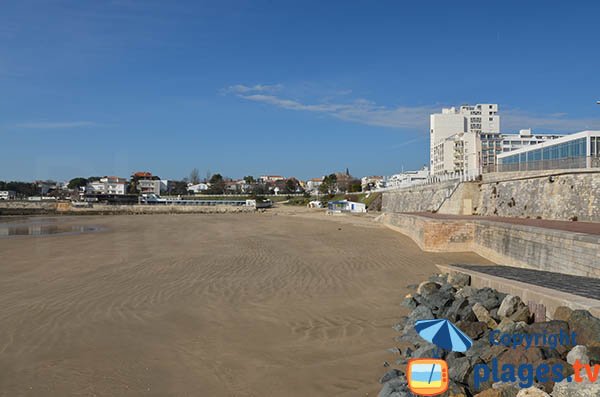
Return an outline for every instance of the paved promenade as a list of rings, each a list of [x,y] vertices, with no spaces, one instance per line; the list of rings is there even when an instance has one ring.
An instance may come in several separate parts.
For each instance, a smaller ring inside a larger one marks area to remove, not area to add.
[[[600,223],[590,222],[564,221],[538,219],[518,218],[483,216],[471,216],[451,215],[426,212],[411,213],[412,214],[430,218],[444,220],[444,219],[453,220],[482,220],[495,222],[522,225],[550,229],[596,235],[600,235]]]
[[[491,265],[471,265],[457,264],[452,266],[475,271],[489,275],[499,277],[543,287],[592,299],[600,300],[600,279],[587,277],[569,275],[558,273],[514,267]]]

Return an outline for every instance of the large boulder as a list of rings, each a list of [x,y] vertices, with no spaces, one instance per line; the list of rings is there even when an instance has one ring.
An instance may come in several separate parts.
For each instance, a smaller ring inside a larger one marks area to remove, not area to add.
[[[555,309],[555,311],[553,317],[554,320],[568,321],[573,311],[573,310],[568,307],[564,306],[560,306]]]
[[[568,322],[571,331],[576,333],[576,340],[577,344],[591,346],[600,346],[600,319],[597,318],[591,315],[591,313],[585,310],[576,310],[571,313]]]
[[[456,272],[457,273],[453,273],[449,274],[448,279],[448,283],[456,288],[462,288],[470,285],[470,277],[469,275],[464,273]]]
[[[502,319],[496,328],[500,333],[505,334],[513,334],[516,328],[516,322],[510,319],[505,317],[506,318],[502,318]]]
[[[544,391],[535,387],[531,387],[526,389],[521,389],[518,393],[516,397],[549,397],[551,396]]]
[[[456,323],[456,326],[473,340],[481,338],[486,332],[488,328],[487,324],[479,321],[475,322],[465,321],[460,321]]]
[[[385,383],[393,379],[398,378],[404,376],[403,372],[397,369],[391,369],[383,375],[380,379],[380,383]]]
[[[418,305],[417,301],[415,300],[411,294],[407,294],[404,299],[401,303],[401,305],[411,310],[414,310]]]
[[[506,397],[502,390],[499,390],[491,388],[486,390],[485,390],[475,395],[475,397]]]
[[[416,295],[414,298],[419,305],[423,305],[428,307],[432,311],[435,316],[441,317],[441,314],[447,310],[447,308],[451,306],[454,299],[454,295],[451,291],[444,289],[440,289],[431,293],[423,295]]]
[[[451,381],[449,385],[448,391],[444,394],[444,396],[449,397],[466,397],[470,396],[463,385],[455,383],[456,382]]]
[[[468,349],[465,353],[466,356],[471,358],[471,357],[475,358],[483,356],[486,352],[489,352],[491,347],[489,342],[487,339],[481,338],[483,339],[475,340],[473,344],[470,349]]]
[[[392,379],[382,385],[383,386],[378,395],[378,397],[414,397],[414,394],[411,393],[408,387],[406,378],[402,377],[399,377]]]
[[[582,345],[577,345],[571,349],[567,355],[567,362],[572,365],[578,360],[581,364],[589,364],[590,360],[588,356],[588,350],[586,346]]]
[[[426,281],[421,283],[420,283],[417,289],[417,294],[423,295],[427,295],[432,293],[440,289],[441,285],[435,282],[431,281]]]
[[[537,347],[531,347],[527,349],[523,346],[517,346],[516,348],[512,348],[508,349],[499,355],[497,356],[498,360],[498,367],[501,368],[505,364],[509,364],[513,365],[517,367],[521,364],[525,364],[525,363],[537,365],[539,363],[544,360],[544,357],[541,349]]]
[[[440,317],[445,318],[453,322],[462,321],[466,322],[478,320],[473,312],[468,300],[466,298],[458,297],[457,296],[450,306],[440,313]]]
[[[481,289],[475,290],[468,298],[470,303],[473,304],[478,303],[485,307],[489,311],[499,307],[501,302],[506,295],[487,287]]]
[[[425,344],[413,352],[412,353],[411,357],[414,358],[431,358],[436,356],[438,352],[438,348],[434,345],[430,344]]]
[[[600,364],[600,346],[589,346],[587,354],[588,356],[592,365]]]
[[[471,360],[467,357],[460,357],[450,360],[447,359],[449,375],[449,378],[459,383],[464,383],[467,381],[469,372],[471,368]]]
[[[497,382],[492,385],[493,390],[494,389],[499,391],[501,396],[504,397],[516,397],[519,391],[520,387],[518,386],[518,382]]]
[[[534,335],[538,334],[541,335],[545,334],[548,335],[554,334],[559,335],[561,334],[566,335],[570,335],[570,330],[569,325],[567,322],[559,320],[552,320],[550,321],[533,323],[526,326],[526,333]],[[544,347],[544,351],[548,352],[547,356],[552,356],[557,353],[561,357],[565,355],[572,346],[569,344],[565,344],[559,343],[553,350],[547,346]]]
[[[414,328],[415,323],[419,320],[427,320],[435,318],[430,308],[423,305],[420,305],[413,310],[408,316],[406,321],[405,330],[408,328]]]
[[[477,289],[473,287],[469,286],[465,286],[465,287],[459,289],[456,294],[457,297],[467,298],[474,294]]]
[[[600,382],[590,382],[585,376],[583,382],[570,382],[566,379],[562,381],[555,384],[553,390],[551,394],[552,397],[596,397],[600,396]]]
[[[472,308],[472,310],[479,321],[485,323],[489,328],[493,329],[497,327],[498,325],[494,319],[491,316],[488,310],[483,305],[479,303],[475,303]]]
[[[523,302],[522,302],[520,297],[511,295],[507,295],[502,301],[499,308],[497,313],[499,317],[509,317],[513,315],[520,307],[524,306]]]
[[[573,374],[573,367],[563,360],[559,358],[551,358],[544,360],[538,365],[545,364],[550,368],[561,368],[561,375],[562,379],[566,379],[569,376]],[[552,377],[547,378],[547,382],[541,383],[541,385],[545,391],[549,393],[553,390],[555,383],[552,379]]]

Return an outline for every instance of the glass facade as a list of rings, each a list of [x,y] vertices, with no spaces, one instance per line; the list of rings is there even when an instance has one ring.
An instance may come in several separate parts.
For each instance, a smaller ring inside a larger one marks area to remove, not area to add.
[[[588,137],[584,137],[569,141],[552,145],[537,149],[511,155],[498,159],[498,171],[534,170],[549,169],[572,168],[587,168],[588,149],[587,145]],[[600,136],[590,136],[589,156],[593,158],[600,156]],[[591,162],[595,164],[598,162]]]

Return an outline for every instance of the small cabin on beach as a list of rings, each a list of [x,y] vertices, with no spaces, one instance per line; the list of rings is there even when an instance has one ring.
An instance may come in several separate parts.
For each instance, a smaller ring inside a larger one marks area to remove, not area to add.
[[[363,213],[367,212],[366,209],[366,205],[362,203],[354,202],[346,200],[341,200],[328,203],[328,213],[341,213],[345,212],[356,213]]]

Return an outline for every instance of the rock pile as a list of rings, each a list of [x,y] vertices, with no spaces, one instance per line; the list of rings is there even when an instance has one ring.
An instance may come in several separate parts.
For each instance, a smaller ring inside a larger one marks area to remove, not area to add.
[[[540,321],[545,319],[534,319],[527,305],[517,296],[507,295],[490,288],[477,289],[470,286],[469,275],[459,273],[448,275],[436,275],[419,285],[408,286],[417,293],[407,295],[401,304],[412,311],[392,327],[400,334],[395,338],[396,346],[387,350],[396,355],[396,368],[389,370],[380,380],[383,386],[378,397],[403,397],[414,396],[408,388],[404,368],[411,358],[432,358],[441,353],[438,357],[446,360],[449,369],[450,387],[444,395],[458,397],[526,397],[551,396],[555,397],[600,396],[600,377],[595,384],[586,379],[585,371],[580,372],[585,382],[569,382],[566,377],[573,374],[573,364],[578,360],[583,364],[600,364],[600,320],[583,310],[572,310],[566,307],[558,308],[551,321]],[[475,373],[479,363],[491,367],[494,362],[500,369],[505,364],[513,364],[516,368],[522,364],[531,364],[534,370],[543,363],[551,367],[560,366],[564,380],[556,384],[549,378],[542,382],[533,374],[533,384],[525,388],[519,378],[514,382],[494,381],[493,377],[476,386]],[[451,321],[473,340],[473,346],[464,353],[441,351],[420,337],[413,328],[417,321],[442,317]],[[551,347],[546,343],[539,343],[527,346],[526,341],[510,346],[500,343],[490,343],[498,335],[557,335],[561,333],[566,336],[576,332],[576,343],[561,343]]]

